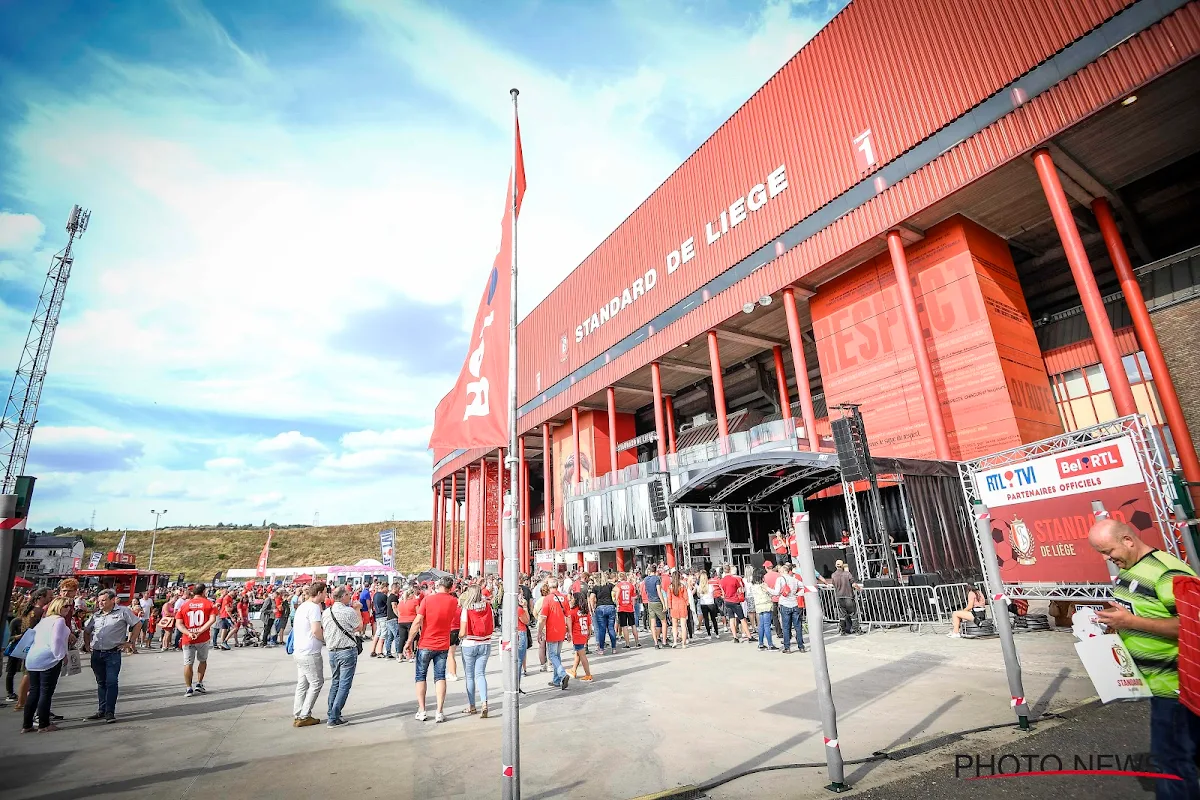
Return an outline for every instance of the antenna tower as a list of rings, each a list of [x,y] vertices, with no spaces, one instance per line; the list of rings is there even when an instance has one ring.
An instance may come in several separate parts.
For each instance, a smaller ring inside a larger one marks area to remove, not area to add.
[[[14,493],[17,477],[24,472],[33,430],[37,422],[37,411],[47,370],[48,362],[73,262],[72,249],[74,241],[86,231],[91,212],[75,204],[66,225],[69,238],[66,247],[53,257],[21,355],[0,424],[0,458],[4,471],[0,494]]]

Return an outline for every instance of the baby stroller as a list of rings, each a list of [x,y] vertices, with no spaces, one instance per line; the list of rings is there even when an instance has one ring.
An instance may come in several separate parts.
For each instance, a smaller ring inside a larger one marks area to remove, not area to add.
[[[262,645],[262,639],[259,631],[255,629],[253,622],[249,622],[241,624],[232,646],[237,647],[257,647]]]

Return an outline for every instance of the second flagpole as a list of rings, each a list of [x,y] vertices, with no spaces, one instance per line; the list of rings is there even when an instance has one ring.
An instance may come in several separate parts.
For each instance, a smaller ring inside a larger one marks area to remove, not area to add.
[[[517,224],[519,191],[518,152],[519,143],[517,107],[518,90],[514,87],[510,92],[513,104],[514,132],[513,159],[511,178],[511,263],[509,345],[508,408],[509,440],[507,459],[510,478],[504,506],[503,578],[504,588],[501,645],[505,696],[502,750],[502,799],[507,800],[520,800],[519,683],[518,649],[514,638],[521,633],[517,629],[517,600],[520,578],[517,545],[520,514],[525,511],[519,506],[519,494],[516,490],[519,482],[519,466],[517,436],[517,343],[516,332],[518,308],[517,299]]]

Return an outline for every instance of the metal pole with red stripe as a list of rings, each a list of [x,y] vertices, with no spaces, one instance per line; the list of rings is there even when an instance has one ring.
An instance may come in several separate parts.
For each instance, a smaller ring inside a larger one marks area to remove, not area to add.
[[[1008,607],[1009,598],[1004,592],[1004,586],[1000,578],[999,565],[992,533],[990,512],[986,506],[976,503],[973,509],[977,534],[983,555],[984,576],[991,601],[994,623],[1000,638],[1011,698],[1011,705],[1016,713],[1021,729],[1029,729],[1029,709],[1025,699],[1021,668],[1014,642]]]
[[[838,737],[836,708],[833,700],[823,633],[824,626],[823,613],[817,586],[817,580],[809,528],[809,513],[804,510],[803,497],[793,497],[793,524],[798,545],[798,557],[805,598],[805,608],[809,623],[811,657],[819,709],[821,716],[828,772],[831,782],[826,788],[839,793],[851,788],[845,784],[844,765]]]

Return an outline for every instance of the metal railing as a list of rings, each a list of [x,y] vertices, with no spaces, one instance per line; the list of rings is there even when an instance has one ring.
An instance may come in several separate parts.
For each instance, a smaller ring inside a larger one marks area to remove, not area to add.
[[[868,632],[874,627],[886,628],[890,627],[907,626],[913,631],[919,631],[922,626],[933,626],[944,622],[939,613],[939,604],[933,587],[922,586],[864,588],[857,593],[856,598],[860,623],[865,624]]]
[[[979,591],[984,591],[982,582],[964,583],[943,584],[934,588],[939,612],[943,621],[949,622],[954,611],[962,609],[966,606],[968,595],[971,589],[975,589]]]

